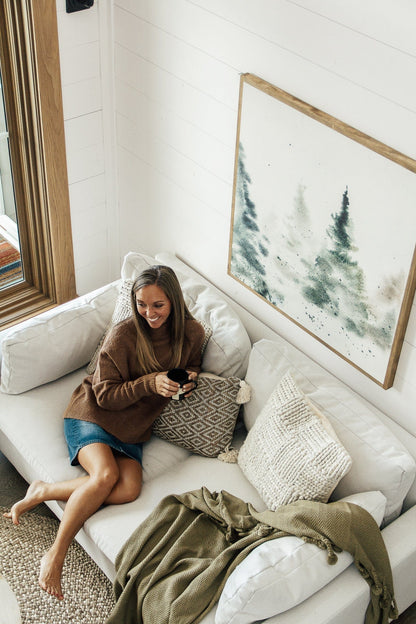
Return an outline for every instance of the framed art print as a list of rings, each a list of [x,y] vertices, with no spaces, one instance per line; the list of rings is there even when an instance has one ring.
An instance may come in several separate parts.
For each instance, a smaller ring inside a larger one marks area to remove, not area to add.
[[[383,387],[388,388],[392,386],[416,286],[416,161],[251,74],[243,74],[241,78],[235,164],[228,273],[295,323]]]

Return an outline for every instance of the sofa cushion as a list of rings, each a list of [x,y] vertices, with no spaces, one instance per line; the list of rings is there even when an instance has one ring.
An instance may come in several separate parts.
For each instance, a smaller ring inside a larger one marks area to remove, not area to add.
[[[89,360],[97,344],[111,317],[118,290],[116,281],[99,289],[47,311],[17,325],[7,335],[2,344],[1,390],[10,394],[18,394],[57,379],[85,365]]]
[[[250,429],[263,408],[275,386],[284,374],[290,372],[297,386],[328,419],[341,443],[346,448],[352,459],[352,468],[340,481],[331,498],[336,499],[359,492],[377,490],[382,492],[387,500],[384,524],[388,523],[399,515],[402,507],[403,501],[415,478],[416,463],[404,446],[380,419],[375,408],[299,351],[282,339],[277,338],[273,341],[262,340],[253,345],[246,380],[252,389],[252,398],[244,408],[244,418],[246,427]]]
[[[262,620],[292,608],[319,590],[346,569],[353,561],[352,555],[345,551],[338,554],[338,561],[333,565],[328,565],[326,550],[322,550],[298,537],[286,536],[274,540],[270,540],[255,548],[235,569],[227,579],[217,607],[215,624],[250,624],[255,621]],[[362,506],[371,514],[379,526],[383,518],[386,502],[385,497],[379,492],[366,492],[353,495],[342,500]]]
[[[199,489],[205,485],[211,492],[225,490],[250,503],[259,511],[264,511],[264,504],[256,490],[243,476],[240,469],[236,463],[224,463],[216,459],[194,454],[190,454],[188,458],[183,461],[178,462],[158,477],[152,480],[151,484],[144,486],[138,499],[124,505],[114,505],[103,508],[92,516],[84,525],[87,533],[99,546],[111,561],[115,561],[118,552],[132,532],[143,522],[163,498],[174,493],[181,493]],[[174,447],[181,451],[187,452],[179,447]],[[158,440],[167,445],[166,441]]]
[[[153,433],[160,437],[185,448],[192,452],[209,457],[216,457],[228,448],[232,440],[234,431],[241,404],[249,400],[248,384],[236,377],[224,378],[203,372],[198,379],[198,385],[191,395],[182,401],[170,401],[153,424]]]
[[[318,414],[311,404],[297,387],[288,372],[274,390],[250,431],[238,454],[238,462],[247,478],[256,487],[269,509],[276,510],[279,506],[291,503],[299,499],[327,502],[331,494],[342,477],[347,473],[351,466],[351,458],[338,440],[323,416]]]

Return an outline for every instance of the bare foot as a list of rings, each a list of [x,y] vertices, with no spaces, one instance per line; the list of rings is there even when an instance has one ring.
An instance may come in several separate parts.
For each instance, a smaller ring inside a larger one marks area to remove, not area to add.
[[[63,596],[61,586],[61,578],[63,563],[63,561],[55,558],[51,551],[49,551],[42,557],[40,566],[39,583],[40,587],[49,594],[60,600],[63,600]]]
[[[10,511],[3,514],[5,518],[10,518],[15,525],[19,525],[19,519],[22,514],[32,509],[45,500],[45,488],[47,484],[41,481],[35,481],[30,485],[24,498],[13,505]]]

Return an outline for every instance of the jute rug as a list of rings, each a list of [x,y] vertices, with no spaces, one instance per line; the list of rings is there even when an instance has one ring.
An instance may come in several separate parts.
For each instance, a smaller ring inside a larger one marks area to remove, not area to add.
[[[8,510],[0,506],[0,571],[5,577],[17,598],[21,612],[22,624],[104,624],[114,605],[114,601],[111,582],[76,541],[72,542],[64,565],[62,581],[64,600],[60,601],[50,596],[39,587],[38,578],[40,559],[53,542],[59,523],[57,519],[45,517],[33,512],[26,513],[21,519],[19,526],[14,526],[10,520],[3,518],[3,512]]]

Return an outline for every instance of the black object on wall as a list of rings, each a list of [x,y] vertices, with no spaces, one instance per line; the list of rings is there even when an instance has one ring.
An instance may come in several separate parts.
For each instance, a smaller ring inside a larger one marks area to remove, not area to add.
[[[92,7],[94,3],[94,0],[66,0],[66,12],[69,13],[76,12],[82,10],[87,9]]]

